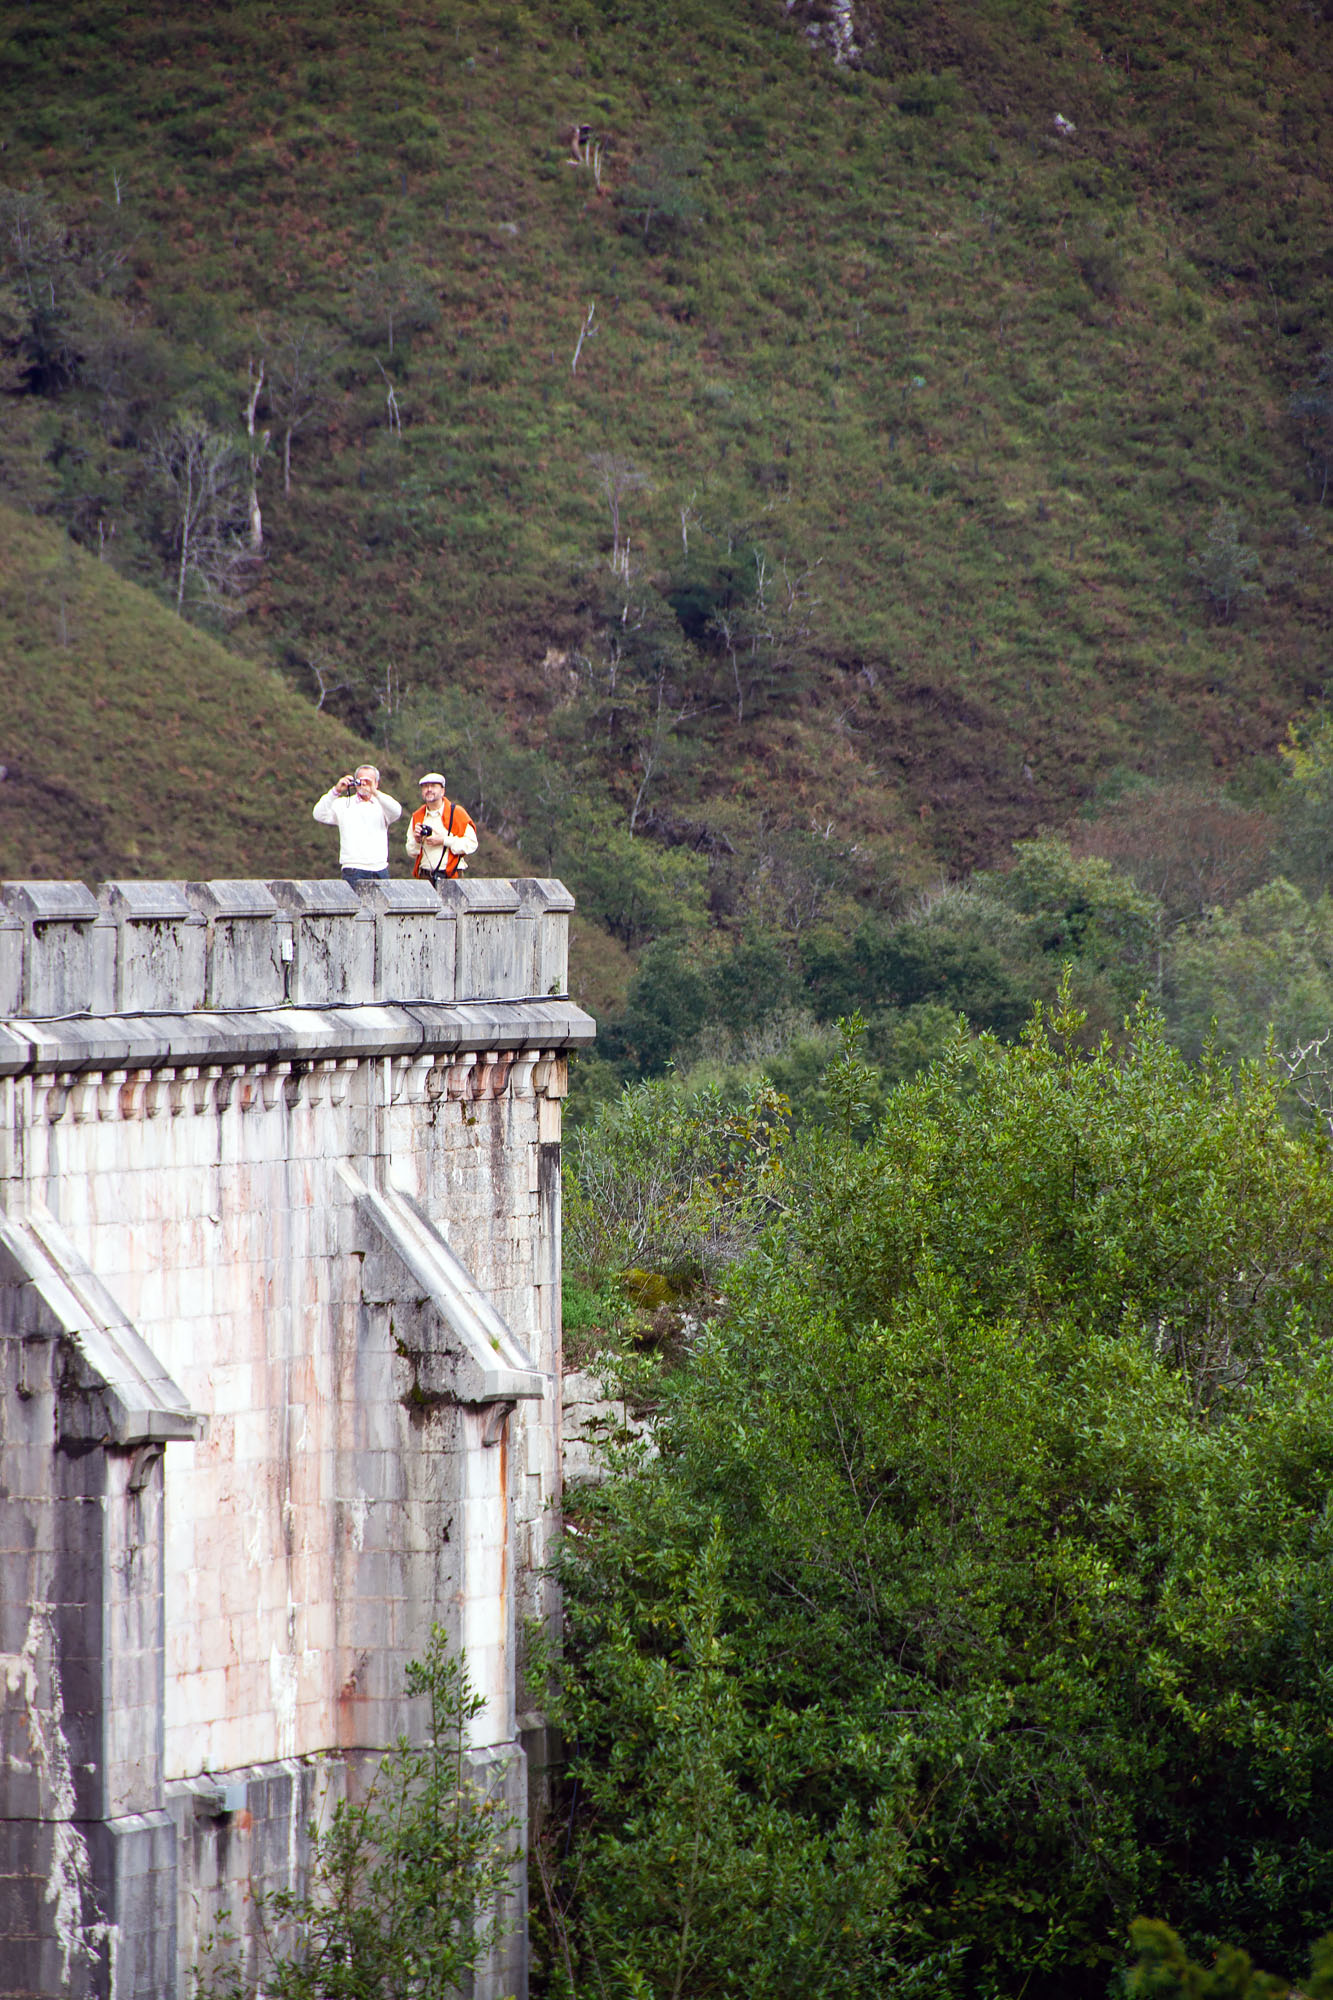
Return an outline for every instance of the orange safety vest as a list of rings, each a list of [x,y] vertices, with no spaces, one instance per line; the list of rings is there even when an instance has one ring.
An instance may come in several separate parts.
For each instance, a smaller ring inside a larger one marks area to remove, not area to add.
[[[438,808],[418,807],[412,814],[410,824],[414,837],[420,842],[422,838],[421,829],[429,813],[436,812],[445,820],[445,831],[448,836],[460,836],[474,823],[464,808],[451,802],[446,797]],[[442,869],[430,872],[450,878],[457,873],[462,857],[446,848]],[[414,861],[413,874],[417,878],[422,874],[424,854],[419,851]]]

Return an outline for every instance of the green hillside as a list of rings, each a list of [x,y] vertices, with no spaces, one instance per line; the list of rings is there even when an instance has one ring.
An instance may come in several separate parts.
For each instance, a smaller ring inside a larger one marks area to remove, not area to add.
[[[571,876],[613,952],[707,925],[794,942],[809,925],[895,908],[942,871],[1004,861],[1012,840],[1064,823],[1132,774],[1261,797],[1289,719],[1323,697],[1327,662],[1330,283],[1328,178],[1333,20],[1238,0],[1216,6],[855,4],[845,60],[823,4],[548,0],[548,4],[120,6],[34,2],[7,15],[0,64],[6,82],[3,490],[225,644],[239,687],[265,663],[305,705],[311,745],[334,717],[404,760],[444,755],[492,836]],[[189,439],[213,448],[217,506],[182,564],[179,495]],[[33,777],[56,783],[78,745],[54,714]],[[163,866],[194,866],[184,828],[164,818],[149,842]],[[249,547],[250,483],[263,510],[263,549]],[[208,768],[181,700],[186,763]]]
[[[344,725],[315,712],[268,668],[232,655],[47,526],[0,506],[0,658],[5,662],[4,781],[0,785],[0,873],[12,877],[146,877],[319,876],[336,871],[336,834],[313,823],[309,806],[334,778],[371,753]]]

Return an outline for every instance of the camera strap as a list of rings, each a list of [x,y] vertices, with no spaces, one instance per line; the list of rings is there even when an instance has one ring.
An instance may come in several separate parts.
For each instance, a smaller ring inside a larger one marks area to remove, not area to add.
[[[438,880],[441,873],[449,877],[450,872],[447,865],[450,855],[448,848],[442,847],[441,860],[437,867],[429,871],[431,886],[438,889]],[[453,834],[455,815],[457,808],[455,803],[451,802],[449,824],[445,834],[446,839]]]

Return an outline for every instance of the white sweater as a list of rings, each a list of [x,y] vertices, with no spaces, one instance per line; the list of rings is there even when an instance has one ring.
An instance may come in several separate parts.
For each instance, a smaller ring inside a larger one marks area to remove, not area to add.
[[[338,826],[340,836],[340,867],[376,871],[385,870],[388,865],[388,826],[401,817],[402,805],[380,790],[366,802],[355,795],[339,796],[334,788],[320,798],[313,810],[313,818],[322,824]]]

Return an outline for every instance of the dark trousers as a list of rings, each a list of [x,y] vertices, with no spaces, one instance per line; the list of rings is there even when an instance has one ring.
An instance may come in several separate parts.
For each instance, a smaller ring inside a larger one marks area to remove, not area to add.
[[[362,881],[388,879],[389,871],[387,867],[380,870],[371,870],[343,867],[341,871],[342,877],[348,883],[354,885]]]

